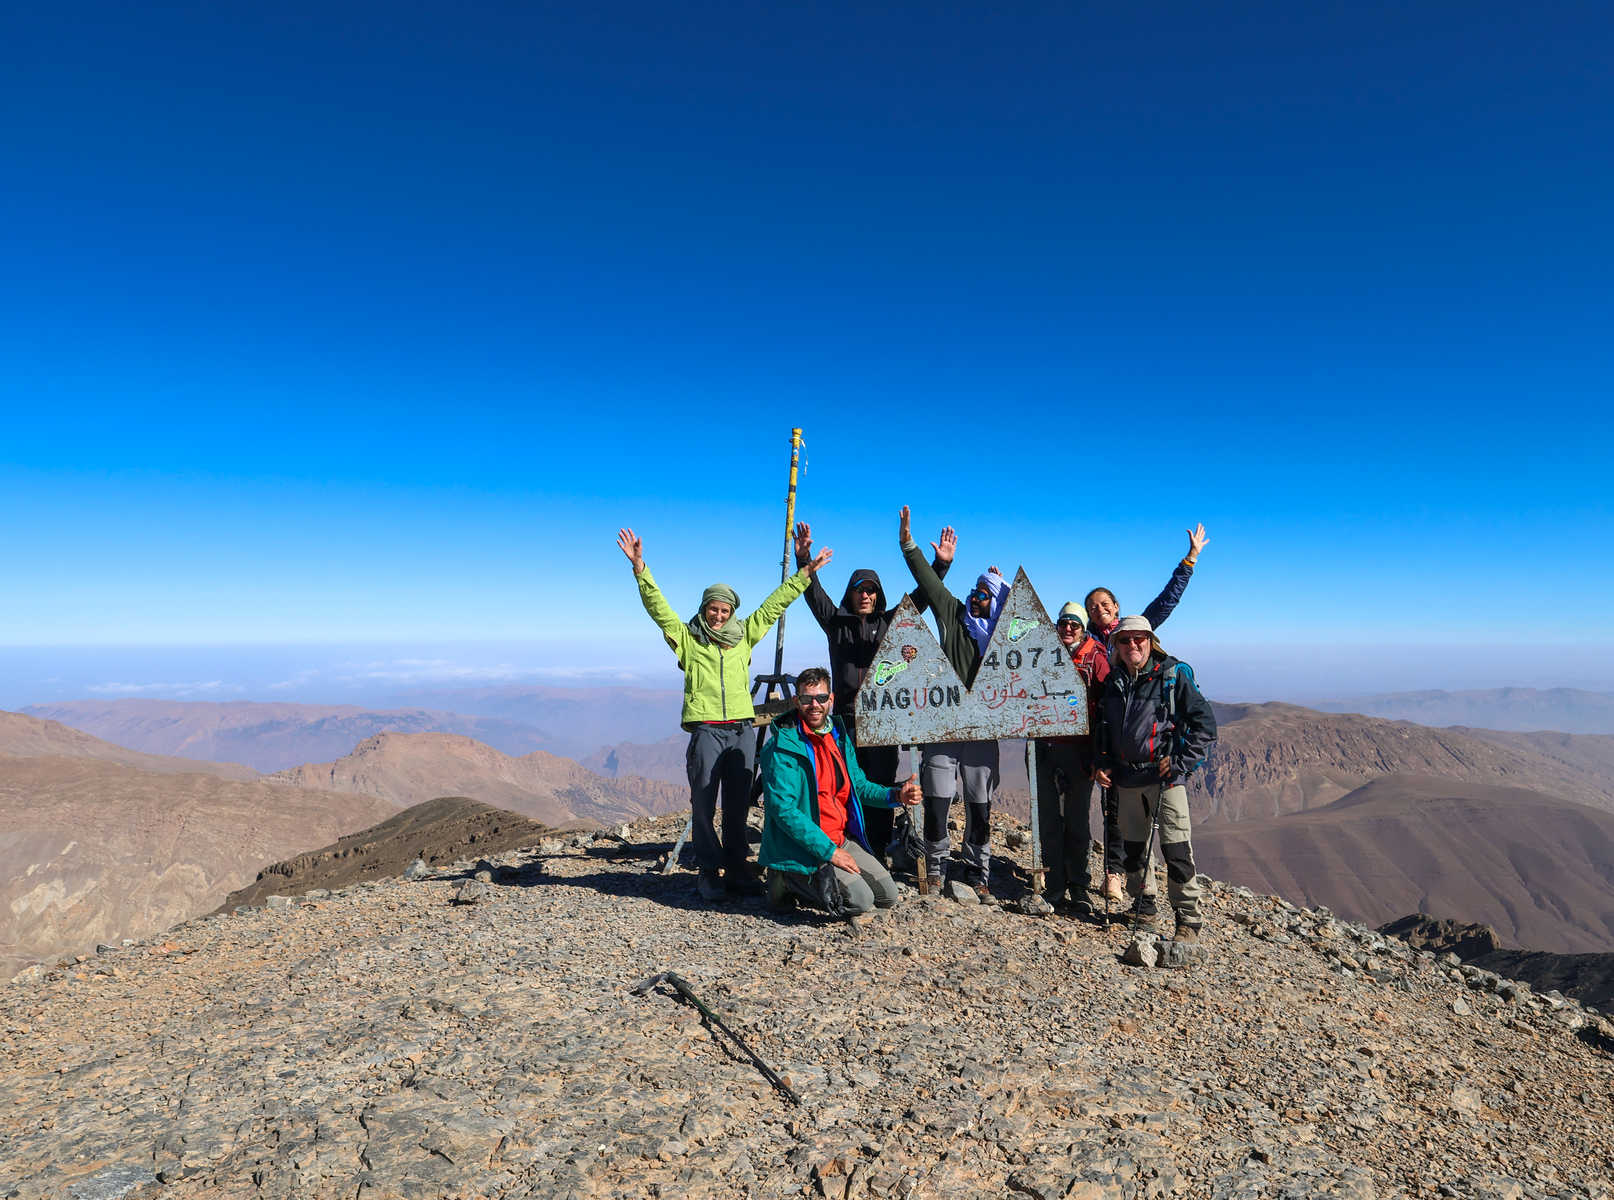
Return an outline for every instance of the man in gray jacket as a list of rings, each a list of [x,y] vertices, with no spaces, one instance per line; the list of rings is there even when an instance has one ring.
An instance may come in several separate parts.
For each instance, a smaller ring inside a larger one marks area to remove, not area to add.
[[[1211,705],[1198,690],[1190,667],[1165,654],[1146,617],[1133,616],[1122,619],[1111,634],[1114,667],[1101,692],[1095,735],[1096,781],[1101,787],[1114,787],[1120,821],[1127,892],[1135,899],[1141,896],[1153,829],[1157,821],[1168,878],[1168,895],[1176,915],[1176,940],[1197,942],[1201,925],[1200,896],[1192,850],[1186,779],[1201,765],[1218,735]]]

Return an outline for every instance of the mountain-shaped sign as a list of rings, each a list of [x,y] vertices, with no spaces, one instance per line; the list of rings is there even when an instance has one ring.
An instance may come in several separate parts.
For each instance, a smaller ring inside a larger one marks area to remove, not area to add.
[[[972,687],[966,689],[929,628],[906,596],[899,606],[863,680],[857,708],[857,740],[861,745],[926,744],[940,742],[1079,735],[1088,732],[1086,689],[1023,569],[1018,569]]]

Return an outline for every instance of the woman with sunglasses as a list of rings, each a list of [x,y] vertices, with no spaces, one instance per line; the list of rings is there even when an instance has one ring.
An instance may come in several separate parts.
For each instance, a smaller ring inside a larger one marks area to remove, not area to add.
[[[870,568],[853,571],[838,606],[815,574],[805,594],[806,602],[827,637],[834,696],[834,712],[856,745],[856,702],[865,675],[901,601],[889,605],[878,573]],[[899,746],[859,746],[857,753],[868,780],[893,787],[901,770]],[[884,861],[891,841],[895,809],[873,800],[864,809],[864,828],[874,855]],[[957,537],[951,527],[945,527],[934,544],[932,566],[938,578],[944,578],[953,560]],[[795,528],[795,562],[803,568],[811,561],[812,539],[810,524],[802,521]],[[929,605],[924,595],[917,591],[910,594],[918,611],[923,613]]]
[[[692,843],[699,869],[697,889],[704,900],[719,901],[727,894],[761,894],[761,882],[749,864],[746,820],[752,784],[752,740],[751,663],[753,649],[796,597],[804,593],[813,574],[831,559],[833,550],[825,549],[772,592],[753,613],[741,620],[739,594],[721,582],[706,588],[694,617],[683,621],[665,600],[643,558],[642,539],[630,528],[619,529],[617,544],[632,565],[644,607],[661,630],[684,673],[683,728],[691,734],[685,762],[691,787]],[[721,842],[713,825],[720,791],[723,814]]]

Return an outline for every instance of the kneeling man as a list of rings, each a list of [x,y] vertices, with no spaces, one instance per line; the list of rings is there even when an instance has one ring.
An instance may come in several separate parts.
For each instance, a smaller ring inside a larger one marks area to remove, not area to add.
[[[778,722],[760,760],[765,800],[765,818],[758,862],[768,870],[770,900],[779,905],[796,898],[838,916],[853,916],[896,905],[896,883],[867,847],[861,806],[913,805],[921,800],[921,790],[911,775],[899,788],[870,783],[858,764],[855,747],[832,709],[834,701],[828,671],[814,666],[797,677],[796,712]]]

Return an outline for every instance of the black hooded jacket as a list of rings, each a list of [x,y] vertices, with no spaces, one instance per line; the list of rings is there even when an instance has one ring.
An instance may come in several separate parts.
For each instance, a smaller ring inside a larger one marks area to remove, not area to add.
[[[840,604],[835,604],[814,573],[805,596],[808,606],[827,636],[836,714],[844,717],[855,714],[856,701],[863,677],[872,662],[880,641],[888,629],[894,610],[902,601],[889,605],[878,572],[860,569],[852,572]],[[871,578],[877,587],[874,613],[862,617],[852,610],[852,580]],[[926,609],[926,602],[922,594],[915,591],[913,600],[920,613]],[[945,576],[950,564],[932,562],[938,576]]]

